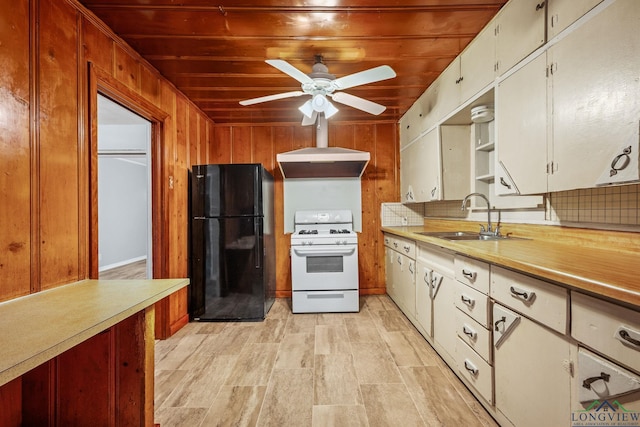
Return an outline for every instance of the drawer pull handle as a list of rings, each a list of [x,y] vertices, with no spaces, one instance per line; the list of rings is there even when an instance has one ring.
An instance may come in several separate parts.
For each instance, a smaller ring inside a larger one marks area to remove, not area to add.
[[[495,331],[499,331],[499,327],[500,323],[506,322],[506,316],[502,316],[501,319],[500,319],[495,322],[494,323]]]
[[[404,251],[408,254],[410,251],[410,246],[406,245],[404,246],[403,247]]]
[[[584,380],[582,386],[587,389],[591,389],[591,384],[596,381],[601,380],[605,381],[603,382],[608,382],[610,378],[610,375],[603,372],[601,372],[600,376],[595,377],[591,377]]]
[[[465,295],[461,295],[461,299],[463,303],[467,304],[468,306],[473,307],[475,304],[475,300]]]
[[[472,363],[465,359],[464,364],[465,369],[475,376],[478,374],[478,370]]]
[[[477,333],[471,328],[466,325],[463,325],[463,333],[473,340],[475,340],[477,336]]]
[[[530,292],[520,289],[511,286],[510,289],[511,294],[515,297],[517,297],[525,301],[525,302],[529,302],[532,301],[535,296],[535,292]]]
[[[640,347],[640,340],[631,337],[628,331],[624,329],[620,329],[618,333],[621,338],[625,341],[633,345],[633,346]]]
[[[468,279],[473,281],[476,277],[476,273],[465,269],[463,269],[462,272],[463,276]]]

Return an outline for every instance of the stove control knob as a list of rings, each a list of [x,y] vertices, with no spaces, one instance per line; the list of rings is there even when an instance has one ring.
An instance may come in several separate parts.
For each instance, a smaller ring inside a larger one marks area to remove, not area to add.
[[[342,243],[345,245],[347,245],[347,241],[345,239]]]

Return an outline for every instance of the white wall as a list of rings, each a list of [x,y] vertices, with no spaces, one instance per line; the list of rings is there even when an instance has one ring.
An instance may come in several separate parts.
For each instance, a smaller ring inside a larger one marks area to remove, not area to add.
[[[99,100],[98,153],[98,217],[99,239],[99,271],[147,258],[151,248],[150,237],[150,196],[149,149],[151,133],[151,123],[107,99],[101,96]],[[150,258],[147,264],[150,272]]]
[[[99,269],[102,270],[146,258],[147,254],[147,241],[148,219],[147,202],[148,198],[147,185],[147,173],[146,154],[121,156],[103,155],[98,155],[98,184],[99,188],[98,207],[99,229]]]

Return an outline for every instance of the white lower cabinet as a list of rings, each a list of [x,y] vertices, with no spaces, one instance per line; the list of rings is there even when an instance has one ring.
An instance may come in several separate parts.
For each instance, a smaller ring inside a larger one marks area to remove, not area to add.
[[[493,367],[481,357],[461,339],[458,339],[456,343],[456,355],[458,372],[462,375],[489,404],[493,404]]]
[[[435,271],[436,280],[439,284],[433,291],[433,336],[434,340],[447,354],[442,356],[448,363],[452,363],[455,359],[454,357],[457,344],[456,321],[455,317],[456,311],[454,302],[455,296],[455,288],[456,284],[454,279],[448,276],[440,275]]]
[[[607,412],[612,412],[613,421],[631,421],[623,418],[631,416],[627,411],[636,413],[640,412],[640,375],[621,366],[612,361],[589,350],[581,347],[578,351],[575,380],[573,385],[574,397],[572,420],[579,421],[589,415],[599,413],[603,409]],[[612,406],[612,408],[604,407],[599,410],[599,406],[603,404]],[[580,412],[587,411],[586,415]]]
[[[437,275],[434,277],[432,269],[427,265],[418,259],[416,266],[416,320],[424,332],[429,337],[433,337],[432,320],[433,311],[432,304],[432,286],[436,286]]]
[[[416,279],[416,299],[417,303],[416,312],[417,322],[429,335],[430,340],[448,364],[453,364],[455,360],[456,336],[455,303],[454,255],[452,252],[429,245],[418,244],[416,257],[418,265],[417,269],[418,273]]]
[[[559,426],[569,425],[571,413],[571,344],[567,337],[559,334],[494,302],[493,309],[494,358],[495,392],[495,408],[516,426],[520,427]]]
[[[416,270],[415,255],[415,241],[389,235],[385,235],[384,239],[385,245],[385,265],[386,269],[385,273],[387,293],[402,310],[405,314],[415,317],[415,274]]]

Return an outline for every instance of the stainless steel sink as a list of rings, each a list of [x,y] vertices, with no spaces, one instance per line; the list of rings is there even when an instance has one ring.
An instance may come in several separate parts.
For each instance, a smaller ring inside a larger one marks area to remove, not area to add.
[[[433,232],[421,232],[415,233],[422,235],[432,237],[444,238],[455,237],[461,237],[478,236],[479,234],[477,233],[461,231],[437,231]]]
[[[491,235],[482,235],[479,233],[460,231],[442,231],[438,232],[419,232],[415,234],[439,238],[451,241],[491,241],[514,240],[529,240],[522,238],[514,237],[507,235],[501,235],[497,236]]]

